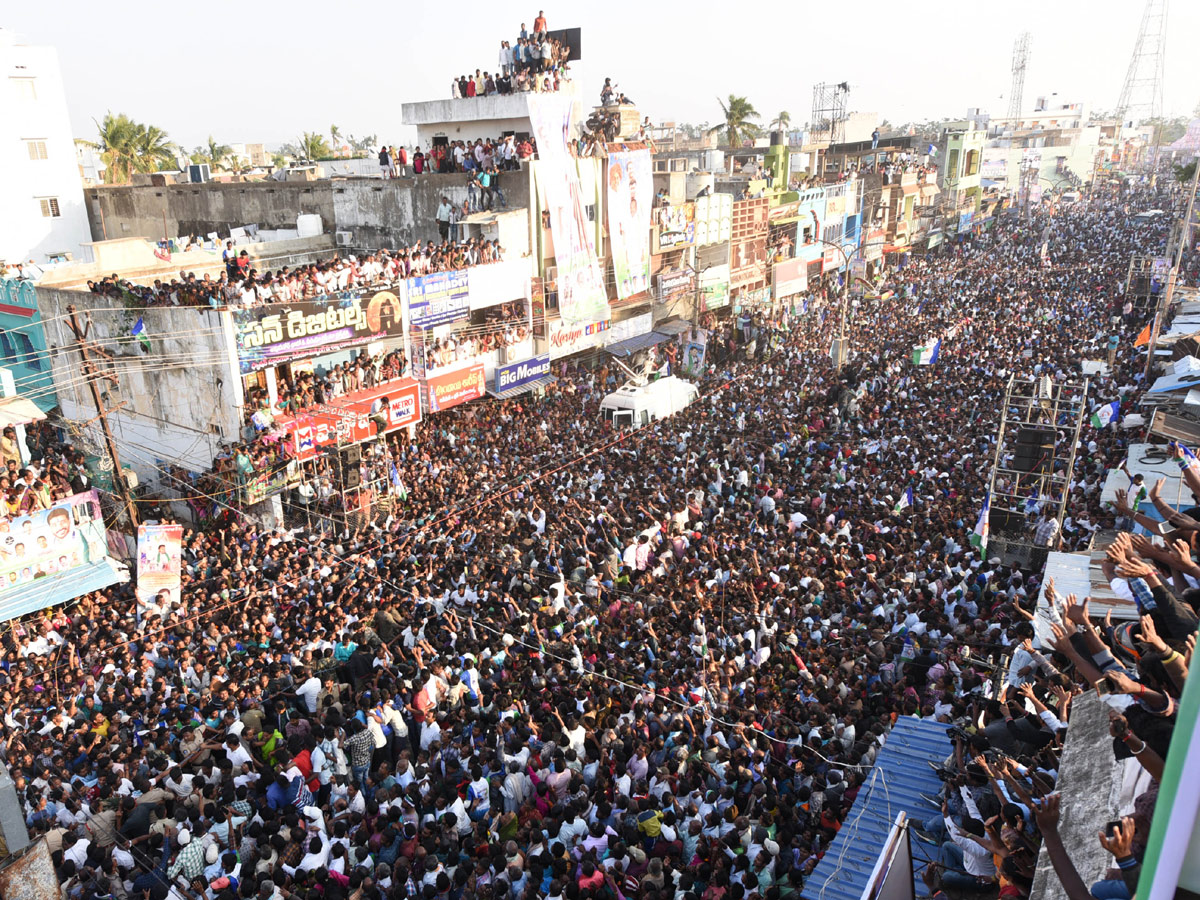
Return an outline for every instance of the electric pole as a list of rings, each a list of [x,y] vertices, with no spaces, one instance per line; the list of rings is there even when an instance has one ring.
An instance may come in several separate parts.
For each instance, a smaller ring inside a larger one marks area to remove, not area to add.
[[[117,376],[98,372],[91,360],[87,337],[92,324],[89,315],[86,327],[80,328],[76,315],[76,307],[68,304],[69,326],[76,340],[76,346],[80,353],[82,373],[89,386],[105,441],[105,445],[113,464],[113,482],[115,490],[124,503],[125,509],[135,533],[139,523],[135,504],[129,492],[121,467],[118,452],[108,424],[107,416],[110,411],[106,407],[96,382],[101,376],[116,386],[118,381]],[[106,358],[111,358],[102,350],[96,349],[97,353]]]

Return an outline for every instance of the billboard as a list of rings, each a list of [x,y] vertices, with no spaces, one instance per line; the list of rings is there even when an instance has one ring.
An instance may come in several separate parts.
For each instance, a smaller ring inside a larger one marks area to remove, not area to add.
[[[421,419],[420,391],[418,383],[410,378],[402,378],[365,391],[354,392],[330,399],[329,403],[307,410],[295,418],[281,417],[276,421],[288,434],[293,446],[293,455],[300,460],[312,459],[324,448],[341,444],[361,442],[405,426],[417,424]]]
[[[603,345],[608,346],[630,338],[649,333],[653,328],[653,312],[648,312],[643,314],[625,319],[611,324],[609,328],[603,334]]]
[[[980,169],[981,178],[997,181],[1006,181],[1008,165],[1007,152],[1002,154],[989,156],[985,154]]]
[[[389,336],[402,336],[403,330],[401,302],[391,291],[379,291],[368,298],[364,295],[334,297],[234,311],[232,315],[236,334],[240,369],[243,374],[259,370],[296,357],[311,356],[360,345]]]
[[[773,268],[773,278],[775,289],[775,296],[779,298],[794,295],[807,289],[807,263],[801,259],[790,259],[775,264]]]
[[[551,364],[550,355],[546,353],[526,360],[496,367],[494,377],[494,392],[499,393],[525,387],[550,375]]]
[[[624,299],[647,290],[649,286],[650,264],[648,249],[648,236],[653,198],[651,155],[647,148],[628,151],[610,151],[608,155],[607,194],[607,210],[609,238],[618,298]]]
[[[572,99],[566,92],[534,95],[529,98],[529,116],[539,152],[535,175],[541,206],[548,210],[555,254],[560,314],[565,321],[571,324],[600,321],[608,318],[609,311],[603,275],[598,261],[582,194],[576,159],[568,153],[567,143],[572,133],[571,115]]]
[[[470,313],[470,301],[467,270],[437,272],[406,279],[411,327],[425,329],[467,318]]]
[[[95,490],[75,495],[54,505],[50,508],[11,518],[0,518],[0,592],[21,585],[71,570],[107,556],[106,537],[97,495]]]
[[[661,271],[656,275],[657,285],[657,299],[662,300],[684,293],[692,291],[694,287],[694,275],[689,269],[675,268],[668,268]]]
[[[715,310],[729,305],[730,299],[730,269],[728,264],[713,265],[700,273],[700,287],[707,310]]]
[[[652,252],[657,253],[664,251],[692,245],[695,241],[695,221],[696,215],[694,202],[689,202],[674,206],[664,206],[657,208],[652,236]]]
[[[484,365],[477,362],[459,369],[429,377],[426,381],[428,392],[430,412],[438,412],[484,396],[486,391]]]
[[[164,605],[180,602],[181,548],[183,529],[181,525],[139,525],[137,539],[137,574],[136,595],[140,605],[148,605],[157,597],[161,597]]]
[[[561,320],[551,322],[548,331],[551,359],[557,359],[577,352],[602,346],[605,331],[609,328],[609,320],[580,324],[569,324]]]

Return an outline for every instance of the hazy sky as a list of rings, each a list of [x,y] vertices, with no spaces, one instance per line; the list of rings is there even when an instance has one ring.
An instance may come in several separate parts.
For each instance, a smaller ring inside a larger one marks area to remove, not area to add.
[[[604,76],[611,76],[654,122],[715,122],[721,117],[716,96],[746,95],[767,121],[786,108],[797,125],[810,118],[812,85],[821,81],[849,81],[852,111],[878,111],[892,122],[963,115],[971,105],[1002,115],[1007,109],[1012,45],[1019,30],[1032,32],[1031,58],[1025,81],[1025,105],[1049,92],[1105,110],[1116,104],[1140,23],[1142,3],[1107,0],[1001,0],[987,3],[935,0],[912,4],[866,0],[844,5],[762,0],[751,3],[612,0],[545,8],[550,28],[581,26],[584,60],[572,67],[587,100],[595,100]],[[221,142],[281,143],[306,130],[378,135],[384,143],[405,143],[416,136],[399,115],[401,102],[448,97],[450,77],[479,68],[494,71],[500,39],[514,39],[522,21],[531,26],[538,9],[496,0],[381,3],[362,0],[169,4],[42,1],[10,6],[0,17],[0,26],[58,47],[76,137],[94,137],[93,120],[111,109],[166,129],[171,138],[191,148],[212,134]],[[1189,115],[1200,101],[1195,49],[1200,43],[1200,1],[1176,0],[1170,12],[1165,71],[1165,111]]]

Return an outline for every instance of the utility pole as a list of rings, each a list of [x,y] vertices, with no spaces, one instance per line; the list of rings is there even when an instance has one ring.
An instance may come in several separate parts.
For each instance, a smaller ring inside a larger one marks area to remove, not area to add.
[[[113,464],[113,485],[123,502],[128,516],[135,533],[139,523],[135,504],[129,492],[121,467],[118,452],[106,417],[110,411],[106,407],[96,382],[101,376],[116,386],[118,380],[115,375],[99,373],[90,358],[90,350],[87,339],[92,324],[89,315],[86,327],[81,328],[78,322],[75,305],[68,305],[69,326],[76,339],[76,346],[80,353],[82,373],[90,389],[105,441],[106,447]],[[110,358],[103,350],[95,351],[106,358]]]

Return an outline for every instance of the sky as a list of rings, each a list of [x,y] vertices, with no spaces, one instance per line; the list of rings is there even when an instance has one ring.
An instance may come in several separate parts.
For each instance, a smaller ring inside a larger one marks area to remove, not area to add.
[[[1111,109],[1117,102],[1141,21],[1142,3],[1107,0],[1006,0],[990,4],[937,0],[901,7],[892,0],[860,0],[850,6],[759,0],[740,13],[736,3],[611,0],[546,9],[549,28],[582,27],[582,60],[571,68],[585,99],[597,101],[603,79],[610,76],[653,122],[719,122],[718,96],[746,95],[766,124],[786,109],[797,126],[810,118],[814,82],[849,82],[851,111],[878,113],[892,123],[959,117],[974,106],[1000,116],[1007,111],[1013,41],[1025,29],[1033,35],[1024,93],[1026,109],[1039,94],[1085,103],[1089,109]],[[531,26],[538,9],[501,0],[413,3],[287,1],[164,6],[113,0],[100,7],[71,0],[10,5],[0,16],[0,26],[58,49],[75,137],[94,138],[95,122],[109,110],[161,128],[187,149],[214,137],[221,143],[293,141],[302,131],[378,136],[380,143],[412,143],[416,130],[402,123],[401,102],[448,98],[451,78],[475,69],[495,70],[500,39],[515,39],[522,21]],[[1193,48],[1200,44],[1200,1],[1176,0],[1171,8],[1165,53],[1164,108],[1167,115],[1189,115],[1200,103]]]

